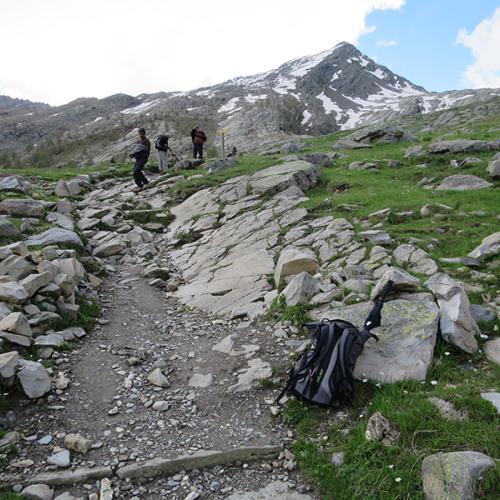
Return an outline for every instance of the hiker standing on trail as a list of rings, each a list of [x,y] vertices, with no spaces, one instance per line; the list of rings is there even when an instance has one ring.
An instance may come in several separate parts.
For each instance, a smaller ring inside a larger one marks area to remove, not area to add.
[[[203,146],[207,139],[205,133],[197,125],[191,132],[191,137],[193,144],[193,157],[195,160],[199,154],[199,159],[203,159]]]
[[[145,185],[149,183],[148,179],[143,175],[143,169],[147,162],[149,157],[151,147],[150,142],[147,138],[145,129],[141,127],[138,131],[139,138],[134,147],[130,157],[134,158],[135,162],[133,172],[134,180],[137,186],[136,191],[142,191]]]
[[[169,135],[165,133],[165,134],[160,135],[156,138],[155,143],[155,147],[158,152],[159,168],[160,173],[163,173],[167,172],[168,166],[168,158],[169,144],[168,146]]]

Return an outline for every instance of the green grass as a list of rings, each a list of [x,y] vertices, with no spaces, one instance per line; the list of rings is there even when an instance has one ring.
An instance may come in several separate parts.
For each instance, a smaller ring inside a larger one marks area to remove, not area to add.
[[[319,486],[324,499],[395,499],[419,499],[424,498],[421,481],[421,464],[424,457],[437,452],[472,450],[482,452],[497,459],[500,451],[499,417],[493,405],[479,397],[481,391],[499,387],[500,367],[487,364],[481,354],[475,356],[465,355],[439,340],[435,352],[435,362],[425,383],[407,381],[378,387],[372,384],[356,383],[356,398],[352,407],[347,410],[347,418],[335,419],[334,412],[294,400],[288,401],[282,413],[283,422],[295,428],[297,439],[294,448],[300,469]],[[393,447],[386,448],[382,444],[366,441],[364,434],[368,418],[379,410],[402,435]],[[428,400],[432,395],[452,402],[457,409],[466,409],[470,415],[465,422],[452,422],[443,419],[437,410]],[[500,482],[500,467],[484,475],[484,480],[478,483],[478,498],[495,498]],[[345,452],[345,464],[338,468],[330,464],[332,452]],[[438,381],[437,385],[430,384],[434,380]]]
[[[63,313],[59,313],[61,318],[54,327],[59,330],[72,327],[83,327],[87,332],[92,330],[95,326],[96,320],[99,316],[101,311],[101,306],[97,301],[93,300],[90,301],[82,298],[77,298],[76,302],[79,307],[78,317],[75,319]]]
[[[309,312],[313,307],[303,304],[299,304],[292,306],[287,306],[285,297],[282,295],[275,299],[274,299],[265,316],[265,319],[269,321],[290,321],[294,326],[301,327],[306,323],[312,321]]]
[[[0,491],[0,500],[22,500],[26,497],[24,497],[14,492],[3,491]]]

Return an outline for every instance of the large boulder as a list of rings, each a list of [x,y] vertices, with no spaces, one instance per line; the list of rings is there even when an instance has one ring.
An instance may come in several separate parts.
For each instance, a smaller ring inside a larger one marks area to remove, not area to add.
[[[28,294],[24,287],[15,281],[0,281],[0,300],[8,303],[19,304],[23,303],[28,298]]]
[[[402,244],[395,249],[393,255],[397,263],[408,266],[411,271],[429,276],[431,276],[438,271],[438,266],[429,256],[425,251],[410,244]]]
[[[12,352],[0,353],[0,384],[9,386],[13,383],[16,372],[19,365],[19,355],[17,351],[10,351]]]
[[[500,140],[485,141],[479,140],[471,140],[459,139],[457,140],[441,141],[433,143],[428,146],[428,151],[433,154],[448,153],[478,152],[500,150]]]
[[[320,176],[320,170],[316,166],[304,161],[300,160],[298,161],[288,162],[270,167],[260,171],[251,176],[250,182],[252,193],[257,194],[283,191],[288,187],[295,186],[304,191],[316,185]]]
[[[500,250],[500,231],[490,235],[482,240],[481,244],[469,253],[468,256],[477,259],[481,259],[493,255],[497,255]]]
[[[31,274],[24,278],[20,283],[26,290],[30,298],[41,288],[49,284],[52,280],[52,274],[47,271],[39,274]]]
[[[6,199],[0,202],[0,214],[6,214],[14,216],[27,217],[40,217],[44,215],[45,211],[45,203],[37,200],[29,199],[21,199],[14,198],[10,199]]]
[[[379,296],[383,289],[390,280],[393,284],[391,290],[391,294],[394,294],[406,292],[416,292],[420,285],[420,280],[401,269],[396,267],[390,267],[381,277],[371,292],[371,299],[374,300]]]
[[[11,276],[14,280],[19,280],[24,278],[33,272],[34,268],[33,264],[25,258],[20,256],[13,255],[9,257],[0,262],[0,275],[7,275]]]
[[[302,272],[302,273],[295,275],[283,291],[282,294],[285,297],[286,303],[289,307],[300,304],[308,304],[313,295],[314,295],[320,291],[320,282],[316,279],[306,272]]]
[[[57,227],[53,227],[37,235],[34,235],[28,238],[25,242],[27,246],[36,246],[59,245],[66,245],[75,246],[79,248],[83,248],[83,244],[78,234],[72,231]]]
[[[67,182],[63,180],[59,180],[56,185],[54,189],[54,193],[58,196],[64,198],[79,195],[82,191],[82,187],[79,181],[75,179]]]
[[[21,384],[22,389],[27,396],[32,399],[41,397],[51,390],[51,382],[47,371],[41,363],[24,360],[20,360],[20,368],[17,374],[17,376]]]
[[[373,338],[367,342],[362,353],[357,361],[354,372],[354,376],[359,379],[368,379],[378,382],[395,382],[407,379],[418,380],[424,380],[432,360],[438,325],[438,307],[433,303],[402,300],[395,300],[385,303],[382,312],[382,325],[373,332],[380,337],[377,343]],[[326,317],[334,317],[348,321],[361,327],[374,303],[368,302],[343,307],[325,308],[311,312],[314,318],[319,319]]]
[[[424,157],[426,153],[424,147],[420,145],[416,145],[410,147],[405,150],[405,153],[404,158],[408,159],[413,158],[419,158]]]
[[[439,453],[426,457],[422,463],[422,476],[424,492],[427,500],[443,500],[447,499],[452,500],[473,500],[475,497],[475,484],[478,478],[487,470],[495,466],[495,463],[493,459],[482,453],[471,451],[458,451],[460,452]]]
[[[487,168],[487,171],[493,179],[500,179],[500,157],[499,159],[493,160],[490,162]]]
[[[126,244],[124,242],[121,238],[116,237],[100,245],[93,250],[92,254],[97,257],[103,258],[112,256],[120,253],[126,248]]]
[[[29,189],[27,185],[19,176],[7,176],[0,179],[0,191],[10,191],[25,192]]]
[[[425,286],[431,290],[437,300],[440,311],[440,324],[441,334],[445,341],[449,342],[468,353],[473,353],[477,351],[478,346],[475,335],[480,333],[479,327],[474,320],[471,313],[469,300],[462,286],[451,277],[445,273],[438,273],[425,282]]]
[[[0,219],[0,238],[15,239],[20,238],[22,234],[20,230],[13,224],[9,221],[5,219]]]
[[[304,272],[313,274],[317,272],[319,268],[317,258],[313,251],[306,248],[299,249],[297,248],[289,247],[282,251],[278,260],[274,274],[274,280],[277,287],[280,285],[282,279],[288,276],[295,275]]]
[[[482,178],[472,175],[459,174],[446,177],[436,189],[439,190],[453,190],[458,191],[473,190],[477,190],[487,188],[493,185]]]
[[[21,335],[28,337],[32,337],[32,332],[27,319],[22,313],[17,312],[13,312],[4,318],[0,322],[0,331],[4,331]]]
[[[73,279],[76,284],[79,284],[86,275],[85,269],[81,262],[74,258],[67,258],[65,259],[58,259],[54,262],[59,268],[61,272],[67,274]]]

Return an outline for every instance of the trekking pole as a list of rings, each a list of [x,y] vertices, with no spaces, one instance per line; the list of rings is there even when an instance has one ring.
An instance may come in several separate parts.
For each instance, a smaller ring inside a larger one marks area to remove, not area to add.
[[[180,162],[179,158],[176,155],[170,147],[168,147],[168,149],[171,153],[174,158],[177,162]]]
[[[389,280],[383,288],[368,316],[366,320],[363,328],[369,331],[381,325],[381,311],[385,300],[393,285],[393,281]]]

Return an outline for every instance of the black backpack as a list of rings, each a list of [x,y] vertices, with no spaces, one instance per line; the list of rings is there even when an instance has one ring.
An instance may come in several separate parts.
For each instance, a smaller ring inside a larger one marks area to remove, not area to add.
[[[168,136],[164,135],[159,135],[155,140],[155,148],[160,151],[167,151],[168,145]]]
[[[332,320],[324,319],[318,323],[309,323],[305,325],[311,335],[312,347],[304,353],[289,372],[289,377],[286,385],[276,401],[280,400],[284,394],[293,395],[315,404],[326,406],[346,405],[352,402],[353,396],[353,371],[357,360],[363,349],[365,343],[371,338],[378,339],[370,330],[381,325],[381,311],[384,301],[394,282],[389,281],[385,286],[369,314],[361,330],[349,322],[340,319]]]

